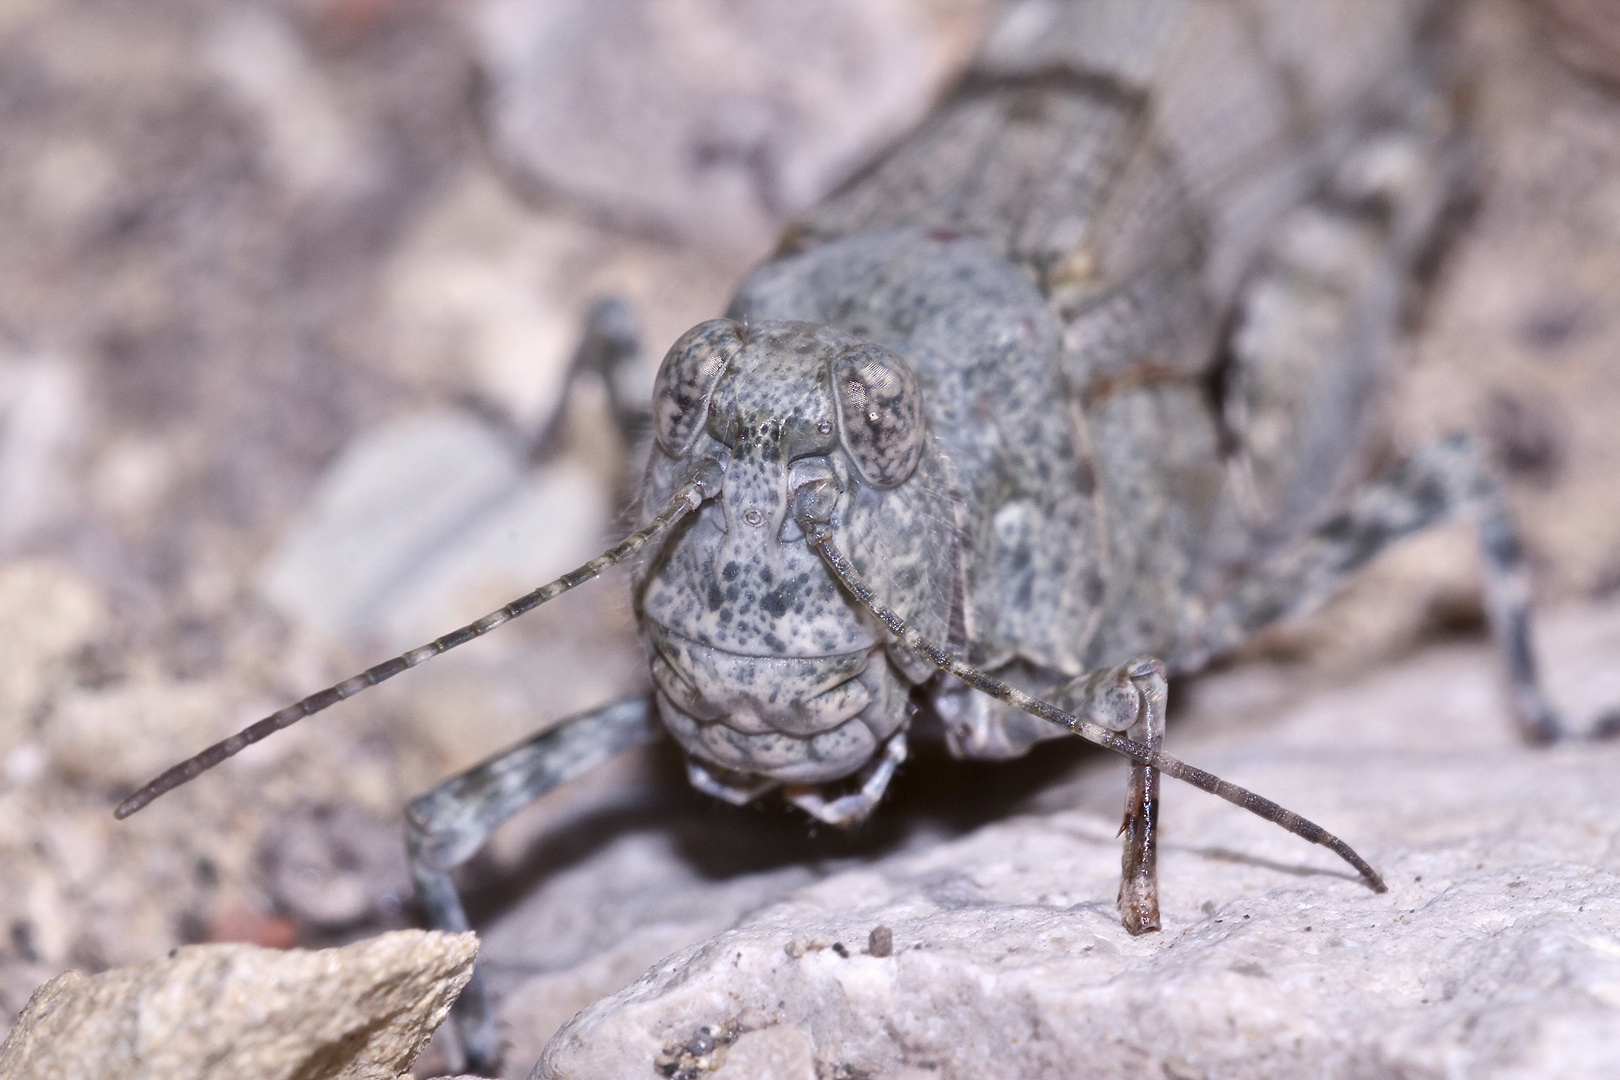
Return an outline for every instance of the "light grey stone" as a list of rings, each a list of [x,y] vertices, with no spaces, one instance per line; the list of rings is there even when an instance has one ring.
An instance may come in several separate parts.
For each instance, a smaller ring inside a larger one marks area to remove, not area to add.
[[[15,357],[0,350],[0,549],[8,553],[35,533],[71,514],[79,489],[77,467],[90,414],[82,374],[75,365],[58,356]]]
[[[291,25],[268,10],[243,5],[221,11],[209,29],[202,52],[206,64],[225,89],[264,125],[261,157],[267,169],[292,196],[302,199],[354,196],[375,185],[380,170],[375,155],[344,110],[334,88],[316,66]]]
[[[775,1080],[816,1080],[812,1044],[807,1036],[791,1027],[774,1026],[743,1033],[729,1046],[725,1060],[713,1074],[713,1080],[750,1080],[757,1077],[771,1077]]]
[[[655,1077],[655,1061],[694,1075],[776,1076],[773,1067],[744,1072],[729,1053],[757,1035],[813,1047],[816,1075],[890,1077],[921,1068],[936,1077],[1612,1076],[1620,1061],[1620,744],[1576,742],[1541,751],[1518,746],[1508,729],[1485,646],[1433,648],[1396,667],[1345,685],[1305,686],[1282,670],[1248,667],[1194,684],[1168,742],[1175,753],[1278,800],[1343,835],[1385,873],[1391,892],[1373,895],[1330,855],[1183,785],[1165,787],[1161,865],[1165,931],[1132,939],[1114,911],[1121,770],[1100,761],[1026,805],[1026,813],[942,843],[924,839],[833,873],[739,919],[734,927],[672,953],[633,985],[585,1009],[555,1035],[532,1075],[543,1080]],[[1544,636],[1549,668],[1577,726],[1620,697],[1620,605],[1550,618]],[[723,1055],[679,1058],[680,1048],[706,1028],[734,1040]],[[893,956],[866,955],[870,932],[880,924],[893,929]],[[611,944],[548,976],[555,981],[600,961]],[[600,918],[616,915],[599,885]]]
[[[447,407],[384,424],[357,437],[328,469],[305,510],[265,560],[257,576],[261,593],[296,627],[318,641],[349,646],[348,659],[308,681],[339,675],[421,644],[487,613],[586,562],[611,542],[610,493],[589,465],[571,455],[534,467],[519,436]],[[465,767],[555,719],[623,693],[626,682],[645,675],[617,586],[595,585],[381,690],[378,701],[392,699],[407,725],[440,753],[440,775]],[[156,742],[156,751],[172,758],[174,739]]]
[[[507,498],[519,482],[517,456],[490,429],[471,418],[450,412],[435,412],[397,421],[355,440],[327,472],[302,517],[271,556],[262,572],[261,588],[266,598],[288,615],[339,638],[361,633],[422,563],[435,557],[472,519]]]
[[[607,519],[606,500],[587,470],[569,463],[529,472],[517,441],[464,414],[444,409],[396,421],[360,436],[330,468],[304,513],[261,570],[261,590],[274,605],[298,622],[350,641],[380,640],[401,649],[483,613],[479,602],[491,609],[595,555]]]

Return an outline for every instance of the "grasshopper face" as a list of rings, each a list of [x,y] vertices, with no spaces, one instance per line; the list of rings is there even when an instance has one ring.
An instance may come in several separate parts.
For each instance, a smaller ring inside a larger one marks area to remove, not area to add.
[[[952,591],[950,505],[938,452],[929,436],[917,376],[900,355],[827,326],[793,321],[745,325],[719,319],[695,327],[671,349],[660,371],[654,397],[655,446],[643,491],[645,506],[660,505],[697,463],[708,457],[724,464],[722,491],[637,570],[636,598],[663,720],[689,754],[720,774],[798,784],[836,780],[858,771],[907,720],[910,689],[931,667],[891,639],[834,581],[796,523],[796,512],[812,509],[907,616],[941,628],[948,617]]]

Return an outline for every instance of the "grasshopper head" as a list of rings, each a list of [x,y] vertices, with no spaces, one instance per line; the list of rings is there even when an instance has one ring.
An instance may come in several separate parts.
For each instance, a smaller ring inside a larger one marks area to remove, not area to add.
[[[711,457],[725,466],[722,491],[637,570],[635,605],[647,639],[662,718],[690,755],[725,772],[798,784],[836,780],[857,771],[908,718],[910,688],[933,668],[890,637],[832,578],[794,520],[794,507],[809,500],[885,602],[928,632],[944,636],[952,604],[954,529],[945,466],[928,432],[918,377],[899,354],[824,325],[795,322],[740,323],[717,319],[692,329],[670,349],[657,378],[653,415],[656,443],[643,489],[644,507],[662,506],[697,461]]]

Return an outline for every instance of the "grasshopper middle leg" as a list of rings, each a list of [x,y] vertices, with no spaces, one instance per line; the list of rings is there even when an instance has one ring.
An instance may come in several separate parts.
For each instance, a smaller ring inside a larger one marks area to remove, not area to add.
[[[660,732],[649,697],[639,697],[620,701],[577,716],[491,758],[412,801],[407,808],[407,852],[418,895],[432,925],[438,929],[465,933],[470,927],[450,872],[478,851],[498,825],[548,791],[594,769],[629,748],[653,741]],[[478,960],[472,979],[455,1005],[454,1018],[467,1069],[492,1076],[499,1063],[500,1045],[492,1007]]]

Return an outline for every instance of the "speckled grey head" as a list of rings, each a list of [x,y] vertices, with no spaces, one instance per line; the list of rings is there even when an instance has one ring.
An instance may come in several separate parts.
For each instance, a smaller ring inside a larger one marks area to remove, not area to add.
[[[667,354],[658,377],[654,410],[656,442],[643,490],[644,507],[662,506],[697,461],[710,456],[726,465],[721,493],[640,567],[636,577],[636,608],[650,647],[652,670],[663,720],[690,755],[720,772],[798,784],[836,780],[856,772],[907,719],[910,688],[932,668],[896,643],[839,588],[792,517],[795,493],[811,488],[831,494],[834,537],[891,606],[939,637],[946,631],[952,598],[954,527],[943,463],[929,434],[917,375],[896,352],[818,323],[713,320],[686,333]]]

